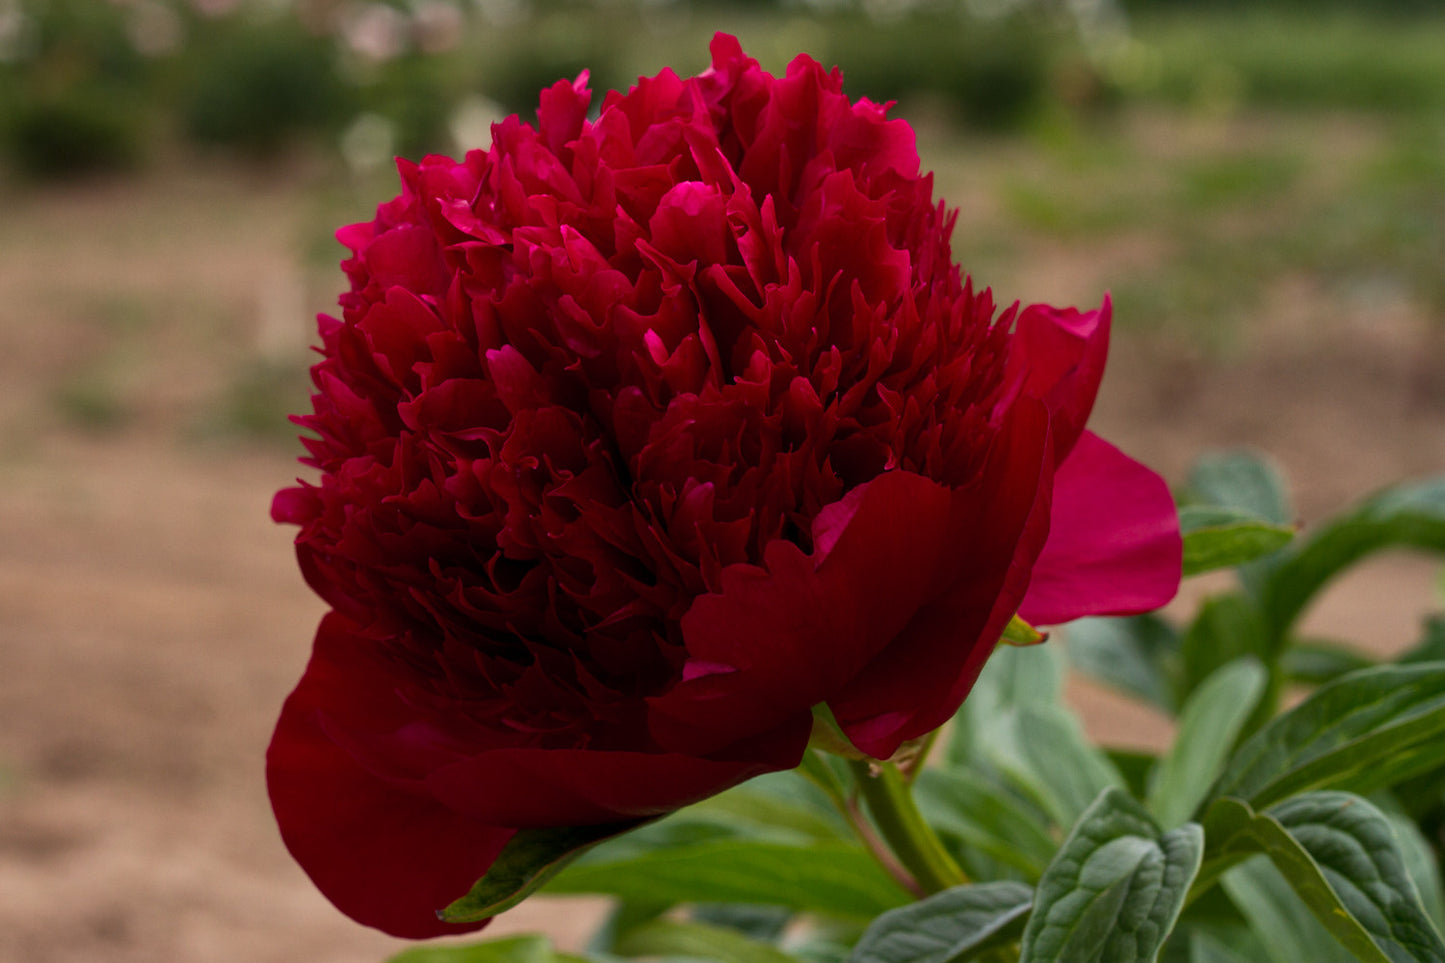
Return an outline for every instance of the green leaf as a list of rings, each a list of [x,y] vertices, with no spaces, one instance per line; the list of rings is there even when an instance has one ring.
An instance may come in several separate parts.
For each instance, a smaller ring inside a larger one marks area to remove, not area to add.
[[[1176,741],[1155,769],[1146,805],[1164,826],[1183,824],[1199,808],[1265,688],[1268,674],[1256,659],[1244,658],[1218,669],[1199,686],[1182,709]]]
[[[1268,955],[1262,958],[1249,958],[1250,963],[1358,963],[1358,958],[1347,950],[1324,928],[1274,865],[1267,857],[1259,856],[1237,866],[1224,875],[1221,884],[1239,910],[1249,921],[1253,931],[1266,946]]]
[[[1000,862],[1018,868],[1028,879],[1037,880],[1052,857],[1057,845],[1041,813],[1023,800],[988,781],[982,774],[928,767],[922,771],[914,784],[915,798],[927,822],[942,836],[960,841],[967,850],[984,852]]]
[[[730,818],[725,814],[697,811],[690,807],[627,833],[608,839],[577,857],[576,862],[582,865],[597,861],[607,862],[631,858],[660,849],[757,836],[775,842],[798,844],[809,838],[783,829],[762,829],[755,834],[750,826]]]
[[[1401,813],[1385,811],[1386,816],[1396,837],[1404,864],[1420,895],[1420,903],[1438,932],[1445,926],[1445,890],[1442,886],[1440,871],[1433,848],[1414,821]]]
[[[992,947],[1016,940],[1023,929],[1032,904],[1033,890],[1020,883],[1002,881],[955,887],[916,903],[884,913],[869,927],[849,958],[849,963],[957,963]]]
[[[1231,947],[1215,937],[1197,930],[1189,934],[1188,947],[1188,963],[1259,963],[1250,958],[1237,955]]]
[[[1046,644],[1022,648],[1003,646],[996,649],[987,662],[970,694],[954,718],[944,756],[946,764],[961,765],[977,758],[986,748],[988,739],[982,734],[993,725],[997,717],[1013,706],[1024,704],[1057,705],[1062,699],[1064,668],[1061,655],[1055,646]]]
[[[813,723],[808,748],[850,759],[861,759],[867,757],[850,740],[841,727],[829,706],[823,702],[812,705]]]
[[[1190,576],[1245,564],[1276,551],[1289,543],[1294,536],[1293,526],[1272,523],[1240,509],[1196,505],[1179,508],[1179,517],[1183,542],[1183,575]]]
[[[1424,624],[1424,633],[1422,639],[1408,651],[1400,656],[1397,661],[1401,663],[1412,663],[1434,661],[1445,661],[1445,616],[1436,615],[1426,618]]]
[[[1326,522],[1283,552],[1261,584],[1261,597],[1273,634],[1283,636],[1315,595],[1327,582],[1364,556],[1384,548],[1409,547],[1445,552],[1445,477],[1386,490],[1369,499],[1354,510]]]
[[[1123,749],[1116,747],[1107,747],[1105,751],[1106,756],[1124,778],[1127,791],[1136,798],[1141,799],[1147,794],[1149,781],[1152,773],[1158,762],[1159,755],[1145,750]]]
[[[1360,959],[1374,963],[1445,960],[1445,947],[1421,906],[1419,894],[1407,870],[1388,819],[1367,801],[1348,792],[1316,792],[1290,799],[1261,814],[1237,799],[1217,799],[1205,821],[1210,840],[1211,864],[1256,851],[1265,852],[1316,917],[1340,942]],[[1211,873],[1213,865],[1201,874],[1201,881]]]
[[[1281,666],[1286,676],[1290,681],[1312,686],[1323,685],[1349,673],[1374,666],[1375,662],[1347,645],[1323,640],[1296,640],[1289,641],[1281,656]]]
[[[489,918],[516,905],[547,882],[584,851],[609,838],[637,828],[642,820],[591,826],[520,830],[508,841],[481,879],[476,882],[468,893],[440,911],[437,916],[448,922],[472,922]]]
[[[605,841],[580,855],[578,863],[607,862],[629,859],[651,851],[729,839],[747,839],[800,846],[814,839],[853,840],[853,835],[824,794],[794,770],[756,776],[747,783]]]
[[[813,963],[845,963],[851,952],[851,944],[842,943],[816,937],[810,933],[798,942],[790,945],[791,952],[800,959]]]
[[[1193,468],[1189,482],[1189,503],[1239,510],[1275,526],[1288,526],[1296,519],[1283,476],[1273,460],[1264,454],[1243,449],[1214,453],[1200,459]],[[1280,557],[1277,552],[1237,567],[1236,575],[1251,596],[1258,596],[1260,584]]]
[[[775,836],[781,830],[816,839],[851,839],[847,827],[822,793],[795,772],[789,771],[757,777],[738,787],[693,805],[682,812],[690,817],[714,819],[737,829],[740,834]]]
[[[737,839],[713,841],[644,853],[625,860],[577,862],[549,883],[547,893],[605,893],[640,903],[698,903],[729,902],[779,905],[798,910],[869,919],[908,900],[908,896],[861,848],[840,842],[816,841],[797,846]]]
[[[466,945],[414,947],[391,957],[387,963],[552,963],[554,956],[549,940],[542,935],[522,935]]]
[[[1179,915],[1203,853],[1203,832],[1195,823],[1160,835],[1159,827],[1139,804],[1122,791],[1110,789],[1103,792],[1078,821],[1038,885],[1034,909],[1023,935],[1021,963],[1150,963],[1155,960]]]
[[[991,762],[1017,788],[1040,805],[1059,826],[1071,826],[1105,788],[1125,786],[1123,778],[1104,753],[1085,739],[1077,718],[1059,704],[1042,705],[1022,704],[1002,713],[988,729],[985,750]]]
[[[791,934],[788,942],[789,952],[811,963],[844,963],[867,927],[857,922],[814,917],[809,919],[808,924],[801,932]]]
[[[1072,666],[1093,678],[1159,707],[1172,714],[1175,708],[1171,665],[1177,660],[1181,642],[1179,635],[1167,622],[1155,615],[1148,614],[1126,618],[1092,618],[1079,620],[1067,625],[1065,652]]]
[[[1369,802],[1353,794],[1341,792],[1317,792],[1290,799],[1268,811],[1311,854],[1348,912],[1360,921],[1391,960],[1445,962],[1445,946],[1423,908],[1419,891],[1408,871],[1390,820]]]
[[[1177,699],[1181,705],[1202,681],[1221,667],[1243,657],[1255,656],[1269,666],[1277,654],[1275,641],[1268,636],[1259,609],[1251,599],[1240,593],[1234,592],[1210,597],[1202,604],[1197,615],[1186,631],[1181,648],[1182,669]]]
[[[788,908],[761,904],[715,903],[704,903],[692,907],[691,919],[696,922],[730,929],[754,940],[772,943],[778,941],[795,915]]]
[[[1213,506],[1238,509],[1276,525],[1290,525],[1294,515],[1282,474],[1272,459],[1260,453],[1242,449],[1237,449],[1210,454],[1200,458],[1191,469],[1187,487],[1195,500]]]
[[[1047,645],[1008,647],[997,650],[988,660],[975,687],[975,693],[982,685],[986,700],[1001,708],[1023,704],[1052,704],[1062,696],[1064,667],[1060,654],[1055,647]]]
[[[1260,809],[1300,792],[1330,788],[1366,793],[1391,785],[1445,762],[1445,667],[1445,663],[1428,663],[1414,666],[1384,666],[1358,671],[1320,688],[1294,709],[1281,715],[1248,739],[1227,765],[1211,793],[1216,796],[1235,796]]]
[[[614,953],[622,956],[659,957],[683,957],[721,961],[725,963],[796,963],[795,958],[773,946],[749,938],[731,929],[699,923],[660,919],[635,927],[621,937],[614,946]]]
[[[665,902],[641,903],[632,901],[618,900],[602,925],[591,935],[585,950],[590,954],[606,955],[612,953],[618,941],[632,930],[656,919],[672,909],[672,905]]]
[[[1360,921],[1350,914],[1309,851],[1285,828],[1272,812],[1260,813],[1238,799],[1225,798],[1214,801],[1205,819],[1209,850],[1199,882],[1202,886],[1221,869],[1248,856],[1260,853],[1266,854],[1309,910],[1340,944],[1365,963],[1389,963]]]

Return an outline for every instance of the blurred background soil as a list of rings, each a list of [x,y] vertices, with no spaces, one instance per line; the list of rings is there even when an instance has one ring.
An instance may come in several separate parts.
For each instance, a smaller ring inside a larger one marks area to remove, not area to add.
[[[540,85],[591,63],[603,88],[670,65],[694,73],[713,28],[731,29],[774,71],[800,48],[847,67],[850,93],[901,100],[941,196],[960,209],[955,256],[1002,299],[1092,305],[1112,291],[1117,333],[1094,427],[1178,484],[1204,449],[1251,444],[1274,454],[1289,475],[1304,526],[1391,481],[1445,471],[1445,59],[1445,17],[1408,2],[1333,7],[1150,2],[1059,5],[1024,3],[770,5],[419,3],[247,4],[0,0],[0,963],[79,961],[379,961],[402,946],[337,915],[283,852],[265,800],[261,760],[278,707],[302,670],[321,605],[304,587],[289,549],[293,531],[269,523],[269,496],[300,471],[288,413],[304,407],[314,313],[328,309],[343,284],[331,231],[396,193],[388,156],[479,143],[492,116],[525,107]],[[1307,629],[1391,653],[1414,641],[1420,616],[1441,605],[1438,563],[1395,555],[1369,563],[1335,586],[1309,616]],[[1157,717],[1096,687],[1070,686],[1095,735],[1118,745],[1158,745],[1166,736]],[[575,948],[601,912],[597,903],[535,900],[506,916],[493,932],[544,927]],[[1220,583],[1188,584],[1177,611]]]

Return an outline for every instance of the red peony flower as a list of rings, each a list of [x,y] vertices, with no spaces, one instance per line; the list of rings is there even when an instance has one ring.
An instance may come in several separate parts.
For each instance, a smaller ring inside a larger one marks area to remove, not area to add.
[[[710,71],[687,81],[668,71],[606,98],[593,122],[584,78],[543,91],[536,128],[513,117],[495,126],[492,148],[400,165],[403,194],[337,236],[352,250],[341,320],[324,317],[308,450],[321,479],[277,494],[274,518],[302,526],[296,546],[306,580],[329,603],[306,674],[284,707],[267,759],[271,798],[286,844],[323,892],[355,920],[416,938],[474,928],[439,923],[434,911],[466,892],[517,828],[607,823],[662,814],[801,759],[817,704],[825,702],[856,747],[879,759],[942,724],[959,706],[1013,614],[1039,624],[1156,608],[1176,591],[1182,550],[1172,500],[1160,478],[1084,429],[1105,363],[1110,305],[1088,313],[1037,306],[998,313],[989,293],[975,291],[949,257],[954,216],[933,201],[909,125],[841,92],[841,76],[801,56],[777,79],[719,35]]]

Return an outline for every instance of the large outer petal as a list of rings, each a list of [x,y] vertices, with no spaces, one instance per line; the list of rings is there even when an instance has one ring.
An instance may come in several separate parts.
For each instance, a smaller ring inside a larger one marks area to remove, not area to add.
[[[950,551],[940,573],[948,580],[896,638],[842,690],[829,697],[829,704],[845,733],[859,749],[876,758],[888,758],[906,741],[929,733],[950,717],[964,700],[1025,592],[1031,568],[1047,536],[1052,468],[1048,413],[1036,401],[1019,400],[993,447],[978,485],[954,492],[954,513],[946,529]]]
[[[690,659],[681,682],[651,702],[653,735],[666,747],[695,754],[713,753],[733,742],[787,726],[811,722],[811,708],[843,687],[887,646],[929,598],[946,553],[953,548],[947,527],[956,497],[947,487],[910,472],[892,471],[876,477],[821,513],[814,526],[815,552],[810,556],[790,542],[779,540],[766,546],[763,567],[738,563],[723,571],[721,592],[698,597],[681,622]]]
[[[589,824],[658,816],[719,793],[754,776],[797,766],[810,733],[810,718],[779,727],[767,740],[754,740],[742,747],[730,747],[735,758],[718,760],[677,754],[574,749],[507,749],[490,751],[432,772],[426,782],[440,800],[483,821],[527,828]]]
[[[1152,610],[1168,602],[1177,591],[1181,574],[1182,544],[1175,505],[1166,484],[1158,475],[1091,432],[1085,432],[1056,474],[1049,538],[1035,565],[1028,592],[1019,614],[1033,624],[1055,625],[1088,615],[1126,615]]]
[[[844,730],[861,750],[885,758],[903,741],[933,729],[956,710],[1025,591],[1030,567],[1046,533],[1051,450],[1047,410],[1038,401],[1020,398],[1000,434],[977,483],[955,490],[902,470],[882,474],[821,513],[815,525],[813,557],[784,541],[768,545],[765,568],[737,564],[724,572],[722,592],[699,597],[683,621],[690,662],[683,682],[652,704],[654,734],[668,747],[701,754],[799,719],[807,720],[811,705],[828,701]]]
[[[1031,305],[1020,312],[1010,346],[1008,373],[1018,393],[1042,400],[1050,411],[1055,463],[1062,463],[1079,439],[1092,409],[1103,376],[1109,341],[1112,306],[1107,295],[1098,309],[1087,312],[1039,304]]]
[[[463,894],[483,874],[513,831],[481,822],[448,809],[417,787],[378,778],[326,735],[324,719],[339,706],[369,704],[380,721],[405,715],[394,689],[365,651],[371,644],[352,636],[350,623],[333,613],[323,620],[307,672],[284,706],[267,755],[267,779],[271,801],[285,845],[317,886],[338,908],[357,921],[405,939],[471,932],[485,923],[461,925],[441,923],[435,912]]]
[[[405,667],[390,661],[343,616],[333,612],[323,620],[306,674],[284,707],[268,755],[268,780],[272,803],[287,847],[321,890],[350,917],[398,936],[418,938],[464,932],[478,928],[439,923],[434,912],[470,889],[516,829],[602,823],[660,815],[722,791],[758,774],[795,766],[809,737],[810,717],[777,727],[765,738],[732,744],[726,757],[713,759],[665,753],[500,746],[481,747],[475,733],[448,733],[446,720],[429,717],[406,693],[411,688]]]

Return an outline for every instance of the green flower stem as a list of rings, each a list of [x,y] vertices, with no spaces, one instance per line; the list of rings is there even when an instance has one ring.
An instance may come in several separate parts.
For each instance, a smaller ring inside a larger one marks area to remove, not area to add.
[[[903,780],[910,788],[926,764],[929,755],[941,731],[941,727],[930,731],[927,735],[916,741],[905,759],[898,759],[897,765]]]
[[[854,799],[844,803],[843,812],[864,846],[884,870],[888,872],[903,888],[917,899],[923,899],[930,893],[909,871],[876,832]]]
[[[878,835],[856,802],[856,793],[851,800],[849,794],[820,751],[810,750],[805,752],[802,762],[797,771],[824,792],[858,837],[866,850],[906,891],[920,899],[928,894]]]
[[[967,877],[922,817],[913,799],[910,787],[896,765],[890,762],[858,760],[848,762],[878,830],[897,858],[926,893],[931,894],[969,882]]]

